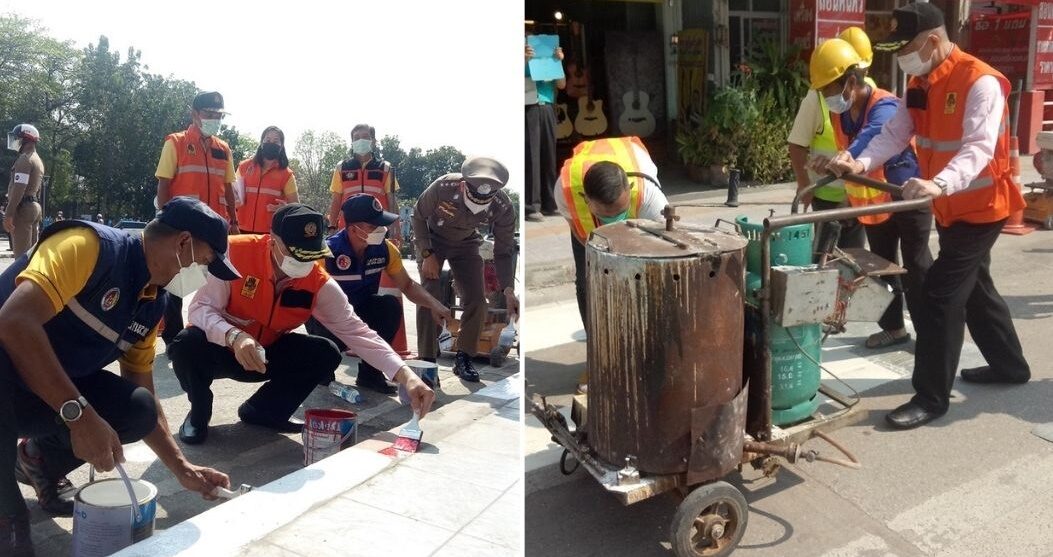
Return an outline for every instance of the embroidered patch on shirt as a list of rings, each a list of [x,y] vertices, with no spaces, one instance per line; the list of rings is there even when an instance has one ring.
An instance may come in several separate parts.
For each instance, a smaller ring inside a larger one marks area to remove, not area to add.
[[[252,276],[248,276],[245,281],[243,287],[241,291],[241,295],[250,299],[254,298],[257,289],[259,285],[259,278]]]
[[[336,265],[338,269],[343,270],[347,270],[351,267],[351,262],[350,258],[346,255],[341,254],[336,259]]]
[[[115,307],[119,299],[120,293],[119,288],[115,287],[108,290],[103,297],[100,304],[103,311],[109,311]]]
[[[946,94],[944,114],[954,114],[956,110],[957,102],[957,95],[954,91]]]

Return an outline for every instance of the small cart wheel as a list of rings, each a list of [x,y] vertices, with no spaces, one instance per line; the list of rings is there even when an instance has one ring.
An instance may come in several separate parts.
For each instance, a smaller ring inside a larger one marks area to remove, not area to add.
[[[726,482],[718,481],[697,488],[688,495],[677,508],[672,521],[671,534],[671,542],[676,557],[722,557],[731,554],[743,537],[748,522],[748,508],[746,500],[738,490]]]
[[[1043,228],[1047,230],[1053,230],[1053,215],[1050,215],[1045,218],[1043,222]]]
[[[490,352],[490,365],[493,367],[498,368],[504,365],[508,352],[500,347],[494,347]]]
[[[560,459],[560,470],[562,474],[568,476],[577,471],[580,466],[580,462],[565,448]],[[568,465],[568,462],[573,464]]]

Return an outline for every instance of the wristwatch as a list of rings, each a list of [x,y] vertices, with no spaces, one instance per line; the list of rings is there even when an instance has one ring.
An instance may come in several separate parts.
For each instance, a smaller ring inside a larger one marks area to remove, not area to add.
[[[423,249],[421,252],[422,259],[425,259],[433,255],[434,251],[431,249]]]
[[[67,423],[79,420],[83,414],[83,409],[89,405],[86,399],[82,396],[78,396],[76,399],[72,399],[65,402],[60,406],[59,415],[63,422]]]
[[[227,346],[233,348],[233,344],[237,339],[238,335],[245,332],[240,329],[236,327],[231,327],[226,334],[225,338],[225,342]]]

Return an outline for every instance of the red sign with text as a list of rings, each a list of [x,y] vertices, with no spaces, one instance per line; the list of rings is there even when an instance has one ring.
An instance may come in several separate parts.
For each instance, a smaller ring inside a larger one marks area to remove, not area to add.
[[[1028,53],[1031,18],[1031,12],[1017,13],[1002,15],[974,14],[971,19],[970,53],[981,59],[1000,71],[1013,83],[1026,77],[1028,60]]]
[[[849,26],[865,27],[865,0],[790,0],[790,39],[792,43],[802,49],[802,55],[806,63],[816,45],[830,38],[836,38],[839,33]]]
[[[1041,2],[1039,5],[1037,26],[1035,58],[1033,80],[1033,85],[1037,88],[1053,85],[1053,2]]]

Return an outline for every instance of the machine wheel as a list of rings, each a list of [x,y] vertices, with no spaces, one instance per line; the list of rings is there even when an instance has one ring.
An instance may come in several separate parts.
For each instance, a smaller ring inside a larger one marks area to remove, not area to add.
[[[500,347],[494,347],[490,352],[490,366],[497,368],[503,366],[506,360],[507,352]]]
[[[1047,230],[1053,230],[1053,215],[1050,215],[1045,218],[1043,222],[1043,228]]]
[[[671,532],[671,542],[676,557],[721,557],[731,554],[743,537],[748,522],[748,505],[742,494],[734,487],[723,481],[717,481],[697,488],[688,495],[677,508],[672,521]]]

